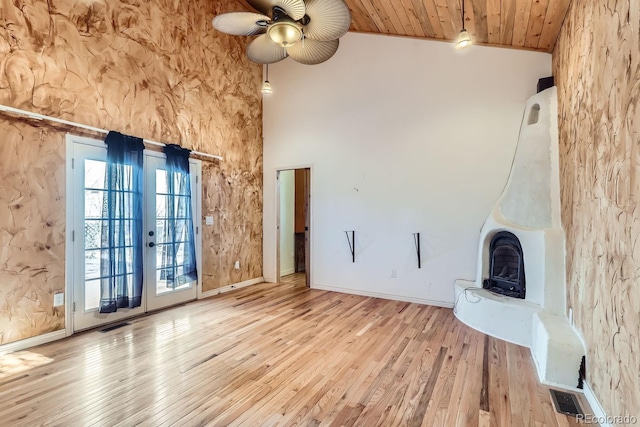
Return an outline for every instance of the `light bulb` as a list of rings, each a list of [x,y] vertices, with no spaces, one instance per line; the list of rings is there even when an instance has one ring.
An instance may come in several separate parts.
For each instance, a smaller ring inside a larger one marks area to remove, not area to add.
[[[263,82],[262,86],[261,91],[264,95],[268,95],[272,93],[273,91],[271,86],[268,80],[267,80]]]
[[[466,29],[463,29],[459,34],[456,40],[455,47],[457,49],[463,49],[471,45],[472,41],[470,36]]]

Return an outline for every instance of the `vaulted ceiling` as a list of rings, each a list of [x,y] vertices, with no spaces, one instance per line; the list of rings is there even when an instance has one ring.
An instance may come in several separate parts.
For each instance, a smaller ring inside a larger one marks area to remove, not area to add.
[[[475,43],[529,49],[552,52],[558,34],[571,0],[465,0],[465,27],[472,34]],[[461,0],[345,0],[352,13],[352,23],[350,31],[414,37],[442,40],[454,40],[461,29]],[[244,1],[240,0],[247,10],[253,10]]]

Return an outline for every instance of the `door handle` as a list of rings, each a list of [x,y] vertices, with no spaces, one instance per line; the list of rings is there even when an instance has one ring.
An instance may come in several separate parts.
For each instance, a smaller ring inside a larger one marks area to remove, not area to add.
[[[155,247],[155,243],[154,242],[150,242],[149,244],[148,242],[148,247],[152,248]]]

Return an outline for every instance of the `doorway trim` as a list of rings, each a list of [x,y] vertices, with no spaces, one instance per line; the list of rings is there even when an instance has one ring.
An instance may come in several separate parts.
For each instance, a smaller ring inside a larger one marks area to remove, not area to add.
[[[280,248],[280,218],[281,214],[280,209],[280,183],[279,176],[280,172],[285,171],[301,169],[309,169],[309,231],[309,271],[305,272],[308,276],[309,288],[313,288],[314,265],[313,250],[314,208],[313,210],[314,179],[313,164],[304,164],[300,165],[275,167],[273,177],[275,184],[275,235],[276,233],[275,244],[275,270],[276,274],[275,283],[280,284],[281,280],[280,257],[281,259]]]
[[[65,295],[64,299],[65,317],[65,336],[68,337],[72,335],[74,330],[73,317],[73,273],[74,269],[73,258],[74,247],[73,236],[73,223],[75,208],[75,200],[73,188],[74,181],[73,176],[74,171],[73,167],[74,157],[74,141],[80,141],[84,139],[88,142],[91,139],[77,136],[65,133],[66,157],[65,161],[66,175],[66,188],[65,237]]]

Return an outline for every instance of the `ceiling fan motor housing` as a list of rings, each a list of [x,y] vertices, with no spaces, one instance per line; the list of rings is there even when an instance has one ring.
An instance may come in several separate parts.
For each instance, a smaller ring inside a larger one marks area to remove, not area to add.
[[[272,20],[268,28],[267,33],[272,41],[285,48],[293,45],[301,39],[303,35],[302,26],[288,16],[282,8],[277,6],[273,7]]]

